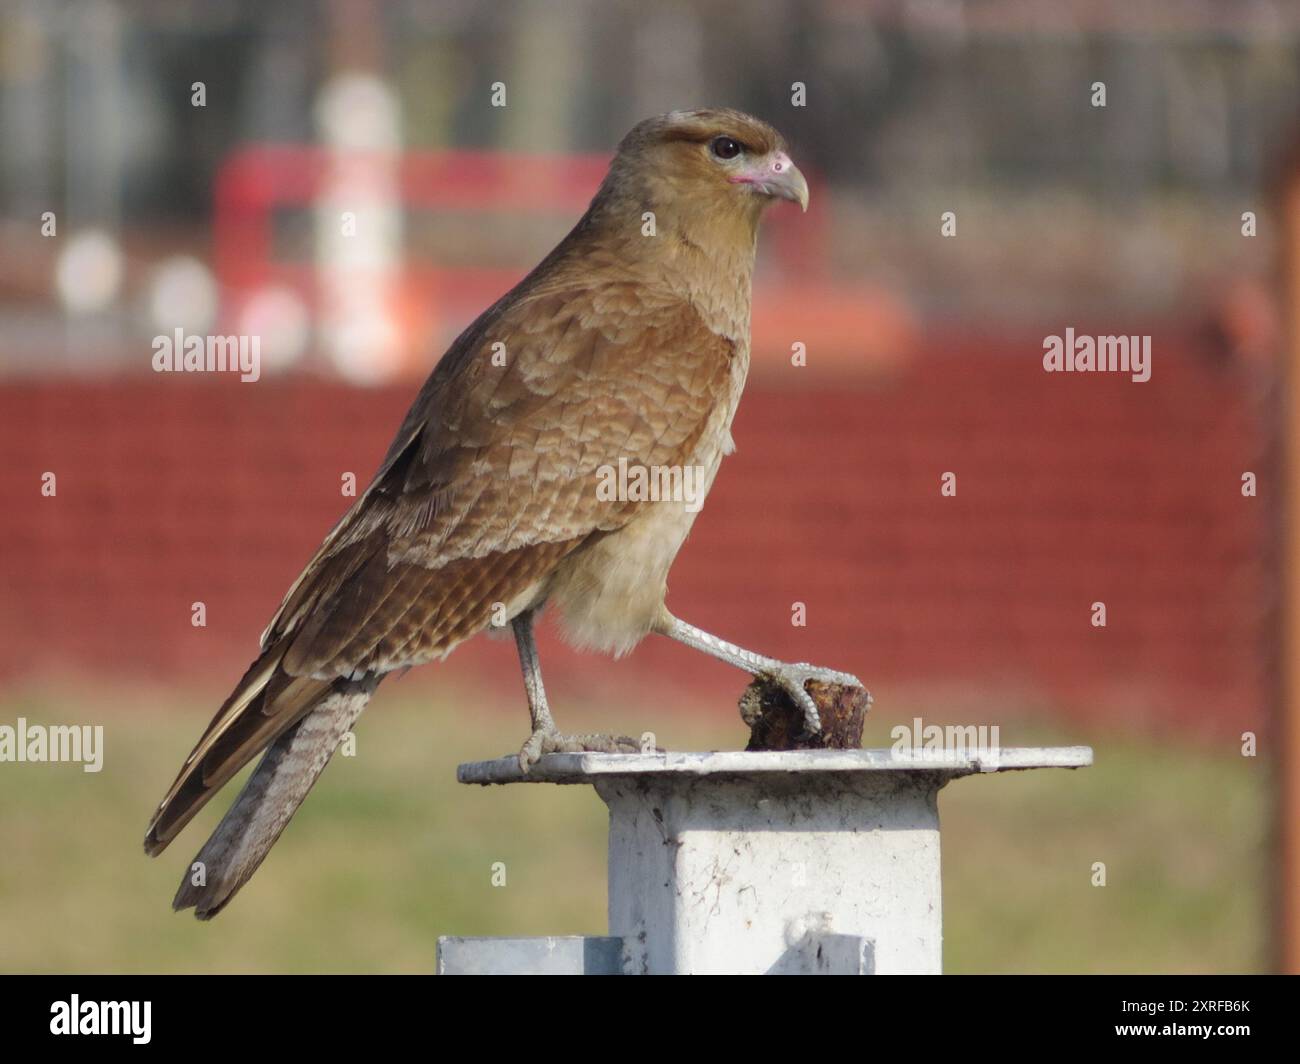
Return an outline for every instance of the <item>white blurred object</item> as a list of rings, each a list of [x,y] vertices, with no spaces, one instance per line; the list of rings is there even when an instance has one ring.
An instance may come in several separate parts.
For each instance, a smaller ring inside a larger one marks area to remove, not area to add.
[[[153,273],[149,295],[149,310],[151,322],[162,333],[179,327],[190,333],[203,334],[209,332],[216,316],[218,300],[216,283],[210,270],[201,261],[189,256],[176,256],[163,261]]]
[[[394,151],[400,146],[399,109],[396,95],[384,80],[374,75],[352,72],[334,78],[322,88],[315,107],[315,116],[323,140],[335,149],[342,151]]]
[[[284,287],[268,287],[257,292],[245,303],[239,316],[239,334],[259,337],[261,357],[265,368],[275,371],[287,368],[299,360],[307,349],[310,332],[309,313],[302,299],[291,289]]]
[[[75,314],[87,314],[105,309],[115,301],[120,291],[123,273],[123,258],[119,245],[113,237],[101,230],[87,230],[71,237],[56,259],[55,284],[60,301],[68,312]]]
[[[401,369],[402,333],[393,311],[398,305],[402,232],[398,182],[400,111],[396,95],[384,81],[371,75],[351,73],[334,78],[322,90],[316,109],[317,123],[333,157],[316,206],[316,243],[321,282],[320,330],[324,347],[341,374],[360,383],[377,383],[395,375]]]

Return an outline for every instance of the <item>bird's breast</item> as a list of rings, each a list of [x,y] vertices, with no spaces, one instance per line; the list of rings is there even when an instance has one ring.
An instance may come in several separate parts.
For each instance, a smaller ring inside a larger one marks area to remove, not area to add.
[[[697,442],[682,469],[671,471],[684,492],[647,501],[623,527],[595,539],[561,563],[549,588],[550,601],[559,609],[566,635],[574,645],[620,655],[631,650],[651,629],[666,598],[668,573],[711,488],[723,456],[735,449],[730,430],[743,389],[749,362],[748,338],[734,344],[729,374],[723,388],[719,389]]]

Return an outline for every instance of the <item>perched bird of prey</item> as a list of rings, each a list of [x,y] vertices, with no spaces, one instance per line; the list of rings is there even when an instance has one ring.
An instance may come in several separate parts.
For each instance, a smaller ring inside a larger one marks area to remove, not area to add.
[[[760,216],[777,199],[807,205],[808,187],[774,128],[734,109],[678,111],[641,122],[624,138],[586,214],[542,263],[458,336],[420,391],[372,482],[333,529],[292,587],[261,638],[261,651],[189,756],[147,829],[145,852],[159,854],[215,792],[264,748],[261,762],[186,874],[173,905],[207,919],[220,911],[255,871],[387,673],[445,657],[456,645],[493,626],[514,628],[533,728],[518,757],[525,770],[548,751],[628,749],[629,739],[559,733],[547,704],[532,631],[543,605],[554,606],[571,643],[621,655],[653,631],[779,683],[802,708],[810,732],[819,729],[818,713],[803,684],[810,679],[857,685],[854,677],[802,664],[790,665],[737,647],[674,617],[665,606],[667,574],[724,456],[734,449],[730,430],[749,364],[751,279]],[[609,470],[655,477],[696,471],[695,495],[610,490]]]

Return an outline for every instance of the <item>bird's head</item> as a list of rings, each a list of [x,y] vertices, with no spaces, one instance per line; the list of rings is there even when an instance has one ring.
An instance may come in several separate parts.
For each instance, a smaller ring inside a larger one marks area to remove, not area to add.
[[[738,217],[756,223],[764,208],[782,198],[807,208],[808,188],[805,178],[788,156],[784,139],[772,126],[743,112],[727,109],[677,111],[640,122],[622,141],[610,170],[609,183],[650,208],[697,217]]]

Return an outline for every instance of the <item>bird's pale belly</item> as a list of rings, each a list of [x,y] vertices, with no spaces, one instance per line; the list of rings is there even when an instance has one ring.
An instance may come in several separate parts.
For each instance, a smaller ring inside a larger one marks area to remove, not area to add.
[[[644,512],[617,531],[601,537],[566,559],[560,566],[549,589],[549,601],[558,609],[567,639],[576,646],[592,648],[617,655],[630,651],[650,630],[665,599],[668,572],[696,517],[681,501],[646,502]]]
[[[692,503],[680,499],[645,502],[639,515],[620,529],[597,539],[563,560],[546,590],[546,599],[558,609],[567,641],[580,648],[591,648],[619,656],[632,650],[651,630],[665,601],[668,573],[695,520],[716,475],[723,456],[734,450],[730,427],[743,386],[746,364],[737,365],[730,395],[720,404],[692,460],[704,475]]]

